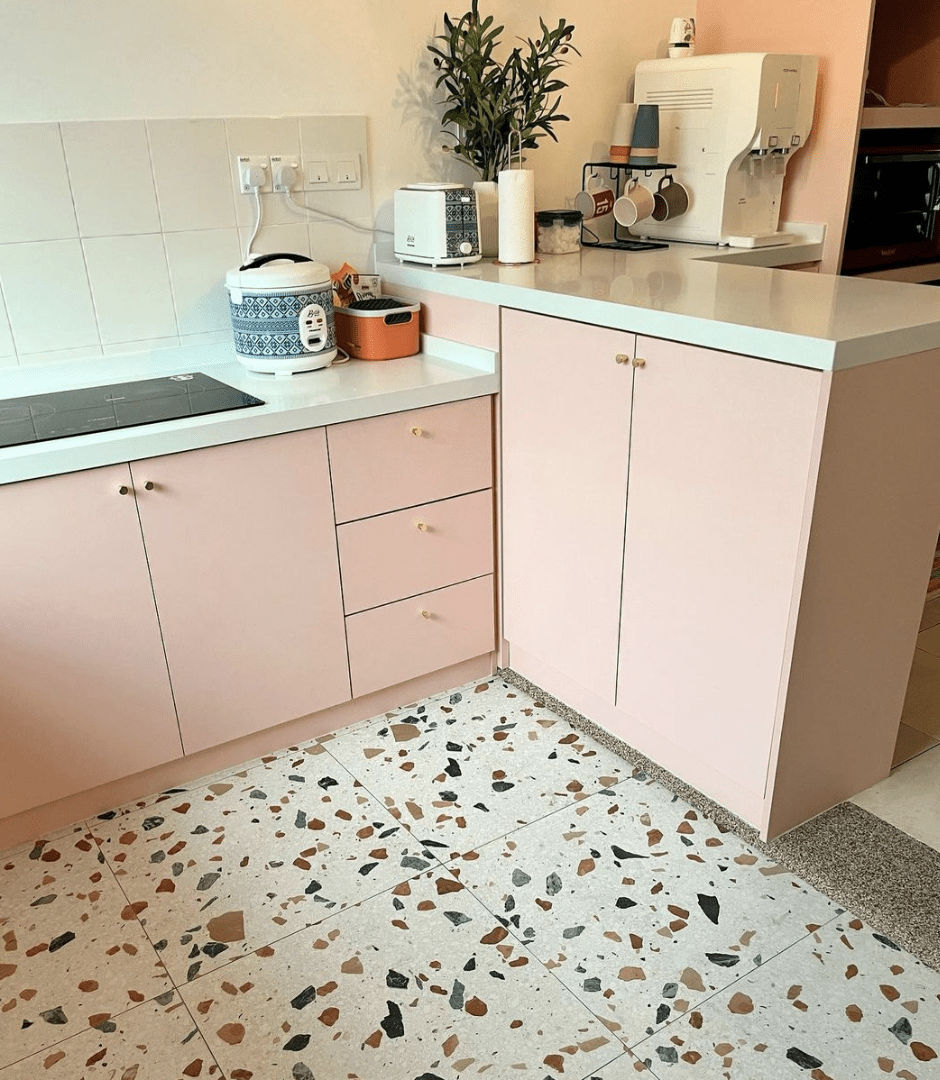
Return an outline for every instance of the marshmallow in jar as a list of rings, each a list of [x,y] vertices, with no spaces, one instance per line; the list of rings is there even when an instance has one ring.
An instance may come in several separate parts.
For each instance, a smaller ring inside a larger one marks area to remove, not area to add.
[[[537,227],[537,251],[543,254],[564,254],[576,252],[580,247],[580,232],[583,214],[578,210],[549,210],[536,213]]]

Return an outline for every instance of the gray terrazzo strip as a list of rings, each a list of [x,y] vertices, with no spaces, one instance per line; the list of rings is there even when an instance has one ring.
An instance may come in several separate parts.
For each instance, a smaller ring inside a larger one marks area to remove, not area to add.
[[[769,843],[761,840],[756,829],[574,710],[509,668],[500,669],[497,676],[531,695],[537,702],[633,764],[724,828],[735,833],[756,849],[766,853],[839,904],[858,915],[930,967],[940,971],[940,853],[849,801],[840,804]]]

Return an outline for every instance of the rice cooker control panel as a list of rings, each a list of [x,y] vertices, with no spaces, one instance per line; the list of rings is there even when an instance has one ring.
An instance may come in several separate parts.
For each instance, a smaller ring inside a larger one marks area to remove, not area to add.
[[[306,352],[318,352],[323,350],[327,343],[328,336],[326,312],[320,304],[309,304],[302,309],[299,316],[299,327],[300,339]]]

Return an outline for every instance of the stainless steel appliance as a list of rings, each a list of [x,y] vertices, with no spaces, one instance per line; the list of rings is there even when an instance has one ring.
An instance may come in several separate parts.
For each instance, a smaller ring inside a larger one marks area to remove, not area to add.
[[[893,130],[862,130],[856,163],[843,258],[843,272],[852,273],[900,268],[940,260],[940,130],[932,127]],[[940,271],[930,271],[924,281],[940,277]],[[897,280],[917,280],[919,276],[915,274]]]
[[[264,401],[201,373],[187,373],[166,377],[19,397],[0,400],[0,448],[149,424],[181,418],[263,405]]]

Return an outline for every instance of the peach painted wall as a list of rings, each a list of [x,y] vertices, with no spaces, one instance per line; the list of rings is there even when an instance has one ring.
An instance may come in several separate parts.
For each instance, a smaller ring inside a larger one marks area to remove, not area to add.
[[[898,18],[898,9],[883,0],[876,7],[873,26],[868,85],[893,105],[908,103],[940,104],[940,7],[935,0],[907,0],[904,6],[904,18]],[[878,104],[872,99],[868,104]]]
[[[871,0],[830,0],[822,6],[818,0],[792,0],[784,5],[777,0],[697,0],[698,54],[760,51],[814,54],[821,58],[813,132],[805,148],[796,155],[788,167],[781,220],[824,222],[828,226],[821,271],[838,273],[844,234],[847,205],[851,185],[873,4]]]

